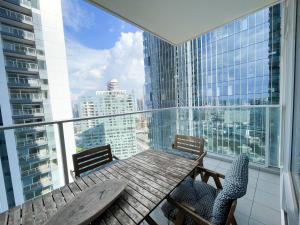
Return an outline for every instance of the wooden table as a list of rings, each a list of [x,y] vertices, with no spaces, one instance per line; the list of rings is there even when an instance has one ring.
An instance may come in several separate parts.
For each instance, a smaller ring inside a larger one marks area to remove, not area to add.
[[[112,166],[99,170],[81,178],[72,183],[37,198],[29,201],[4,213],[0,214],[0,225],[42,225],[52,216],[68,202],[72,200],[88,187],[112,178],[121,178],[128,181],[128,185],[118,200],[96,220],[91,224],[108,225],[131,225],[139,224],[145,219],[149,219],[148,215],[171,193],[174,188],[180,184],[183,179],[189,175],[197,165],[195,161],[158,151],[149,150],[138,154],[126,160],[120,160]]]

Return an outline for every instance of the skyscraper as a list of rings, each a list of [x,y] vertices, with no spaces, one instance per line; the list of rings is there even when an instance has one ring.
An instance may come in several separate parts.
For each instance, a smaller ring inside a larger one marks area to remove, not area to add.
[[[45,0],[41,1],[35,0],[6,0],[0,2],[0,20],[1,24],[0,31],[0,91],[1,125],[9,125],[72,118],[72,112],[70,98],[64,38],[60,0]],[[19,204],[27,200],[49,191],[59,186],[62,180],[58,166],[60,159],[57,154],[60,150],[57,138],[58,134],[51,125],[45,126],[21,128],[2,132],[0,136],[1,141],[0,148],[1,159],[0,168],[0,187],[6,190],[0,190],[0,211]],[[72,127],[66,127],[66,133],[70,148],[70,154],[75,147]]]
[[[175,133],[185,133],[189,135],[204,136],[207,142],[206,148],[210,151],[226,155],[230,155],[245,152],[250,154],[252,160],[264,164],[267,158],[265,150],[270,145],[271,151],[278,152],[277,133],[270,134],[272,139],[271,143],[267,143],[265,134],[277,129],[268,129],[266,124],[276,125],[276,120],[279,120],[279,111],[261,107],[260,106],[277,106],[279,102],[281,17],[281,5],[277,4],[227,24],[179,46],[173,46],[148,33],[144,32],[145,92],[145,103],[148,108],[179,107],[199,107],[208,106],[216,108],[210,110],[206,109],[198,110],[178,110],[172,113],[168,112],[154,113],[150,126],[150,139],[154,148],[170,148]],[[273,154],[269,164],[278,166],[278,154]],[[157,129],[163,120],[169,124],[167,128]],[[243,109],[238,106],[259,106],[255,108]],[[218,109],[217,106],[224,107]],[[232,109],[228,109],[232,105]]]
[[[136,153],[137,153],[136,140],[136,118],[132,115],[124,115],[126,116],[121,116],[99,119],[95,119],[82,122],[78,127],[80,127],[77,133],[77,146],[81,148],[78,150],[99,146],[106,144],[110,144],[112,149],[113,154],[120,158],[126,158]],[[95,96],[86,96],[80,98],[79,103],[80,117],[102,116],[133,112],[134,110],[133,96],[125,91],[127,90],[118,90],[118,81],[114,79],[107,83],[107,91],[97,91]]]

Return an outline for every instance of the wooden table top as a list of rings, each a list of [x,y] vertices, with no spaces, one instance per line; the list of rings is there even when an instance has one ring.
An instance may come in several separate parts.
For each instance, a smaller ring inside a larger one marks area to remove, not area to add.
[[[148,150],[131,157],[125,160],[120,160],[111,166],[91,173],[78,179],[74,182],[53,191],[49,193],[26,202],[23,205],[15,207],[4,213],[0,214],[0,225],[42,225],[67,203],[71,201],[84,190],[91,186],[109,179],[123,179],[128,181],[128,185],[120,198],[99,217],[91,224],[108,225],[133,225],[140,224],[174,189],[177,186],[190,174],[197,165],[195,161],[173,155],[159,151]]]

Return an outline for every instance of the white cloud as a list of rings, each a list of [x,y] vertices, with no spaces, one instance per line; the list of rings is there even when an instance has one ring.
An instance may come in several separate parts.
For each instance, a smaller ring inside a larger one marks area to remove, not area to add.
[[[129,33],[121,33],[120,38],[111,49],[99,50],[92,49],[82,45],[72,38],[66,39],[68,57],[71,91],[73,99],[74,101],[81,95],[93,94],[97,90],[106,90],[106,82],[114,78],[119,80],[120,88],[124,89],[130,92],[134,90],[136,97],[141,97],[143,93],[144,77],[143,46],[142,32]]]
[[[79,1],[77,0],[63,0],[63,15],[64,25],[67,26],[77,32],[81,29],[84,28],[90,28],[95,22],[95,16],[89,12],[85,10],[79,5]]]

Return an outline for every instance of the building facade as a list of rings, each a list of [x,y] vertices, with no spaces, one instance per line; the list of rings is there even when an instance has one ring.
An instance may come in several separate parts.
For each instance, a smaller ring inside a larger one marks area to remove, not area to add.
[[[99,119],[88,120],[76,125],[77,129],[76,139],[78,151],[107,144],[111,144],[112,151],[117,157],[123,159],[137,153],[136,138],[136,116],[130,115],[124,115],[126,116],[121,116]],[[89,96],[81,97],[79,101],[79,113],[80,117],[102,116],[126,113],[134,111],[134,105],[133,96],[124,90],[119,90],[117,80],[113,79],[108,84],[107,91],[97,91],[95,96]]]
[[[72,114],[69,90],[68,75],[65,49],[60,0],[49,1],[27,0],[6,0],[0,2],[0,73],[0,89],[1,125],[6,125],[29,123],[71,118]],[[60,149],[57,144],[57,134],[52,125],[45,126],[22,128],[1,132],[1,169],[0,182],[4,184],[6,195],[1,191],[0,212],[10,207],[20,204],[27,200],[48,192],[60,186],[62,179],[58,166],[60,160],[58,156]],[[66,128],[70,146],[75,152],[75,142],[72,133],[74,129]]]
[[[186,109],[174,110],[154,114],[149,122],[151,143],[154,148],[170,148],[174,134],[178,133],[190,135],[201,136],[205,137],[207,150],[225,155],[234,155],[243,152],[248,153],[254,162],[278,167],[278,142],[280,78],[280,50],[281,28],[281,5],[279,4],[261,10],[225,25],[179,46],[173,46],[148,33],[144,32],[145,95],[145,105],[149,108],[180,107],[187,107]],[[162,120],[168,121],[169,126],[158,129]]]

